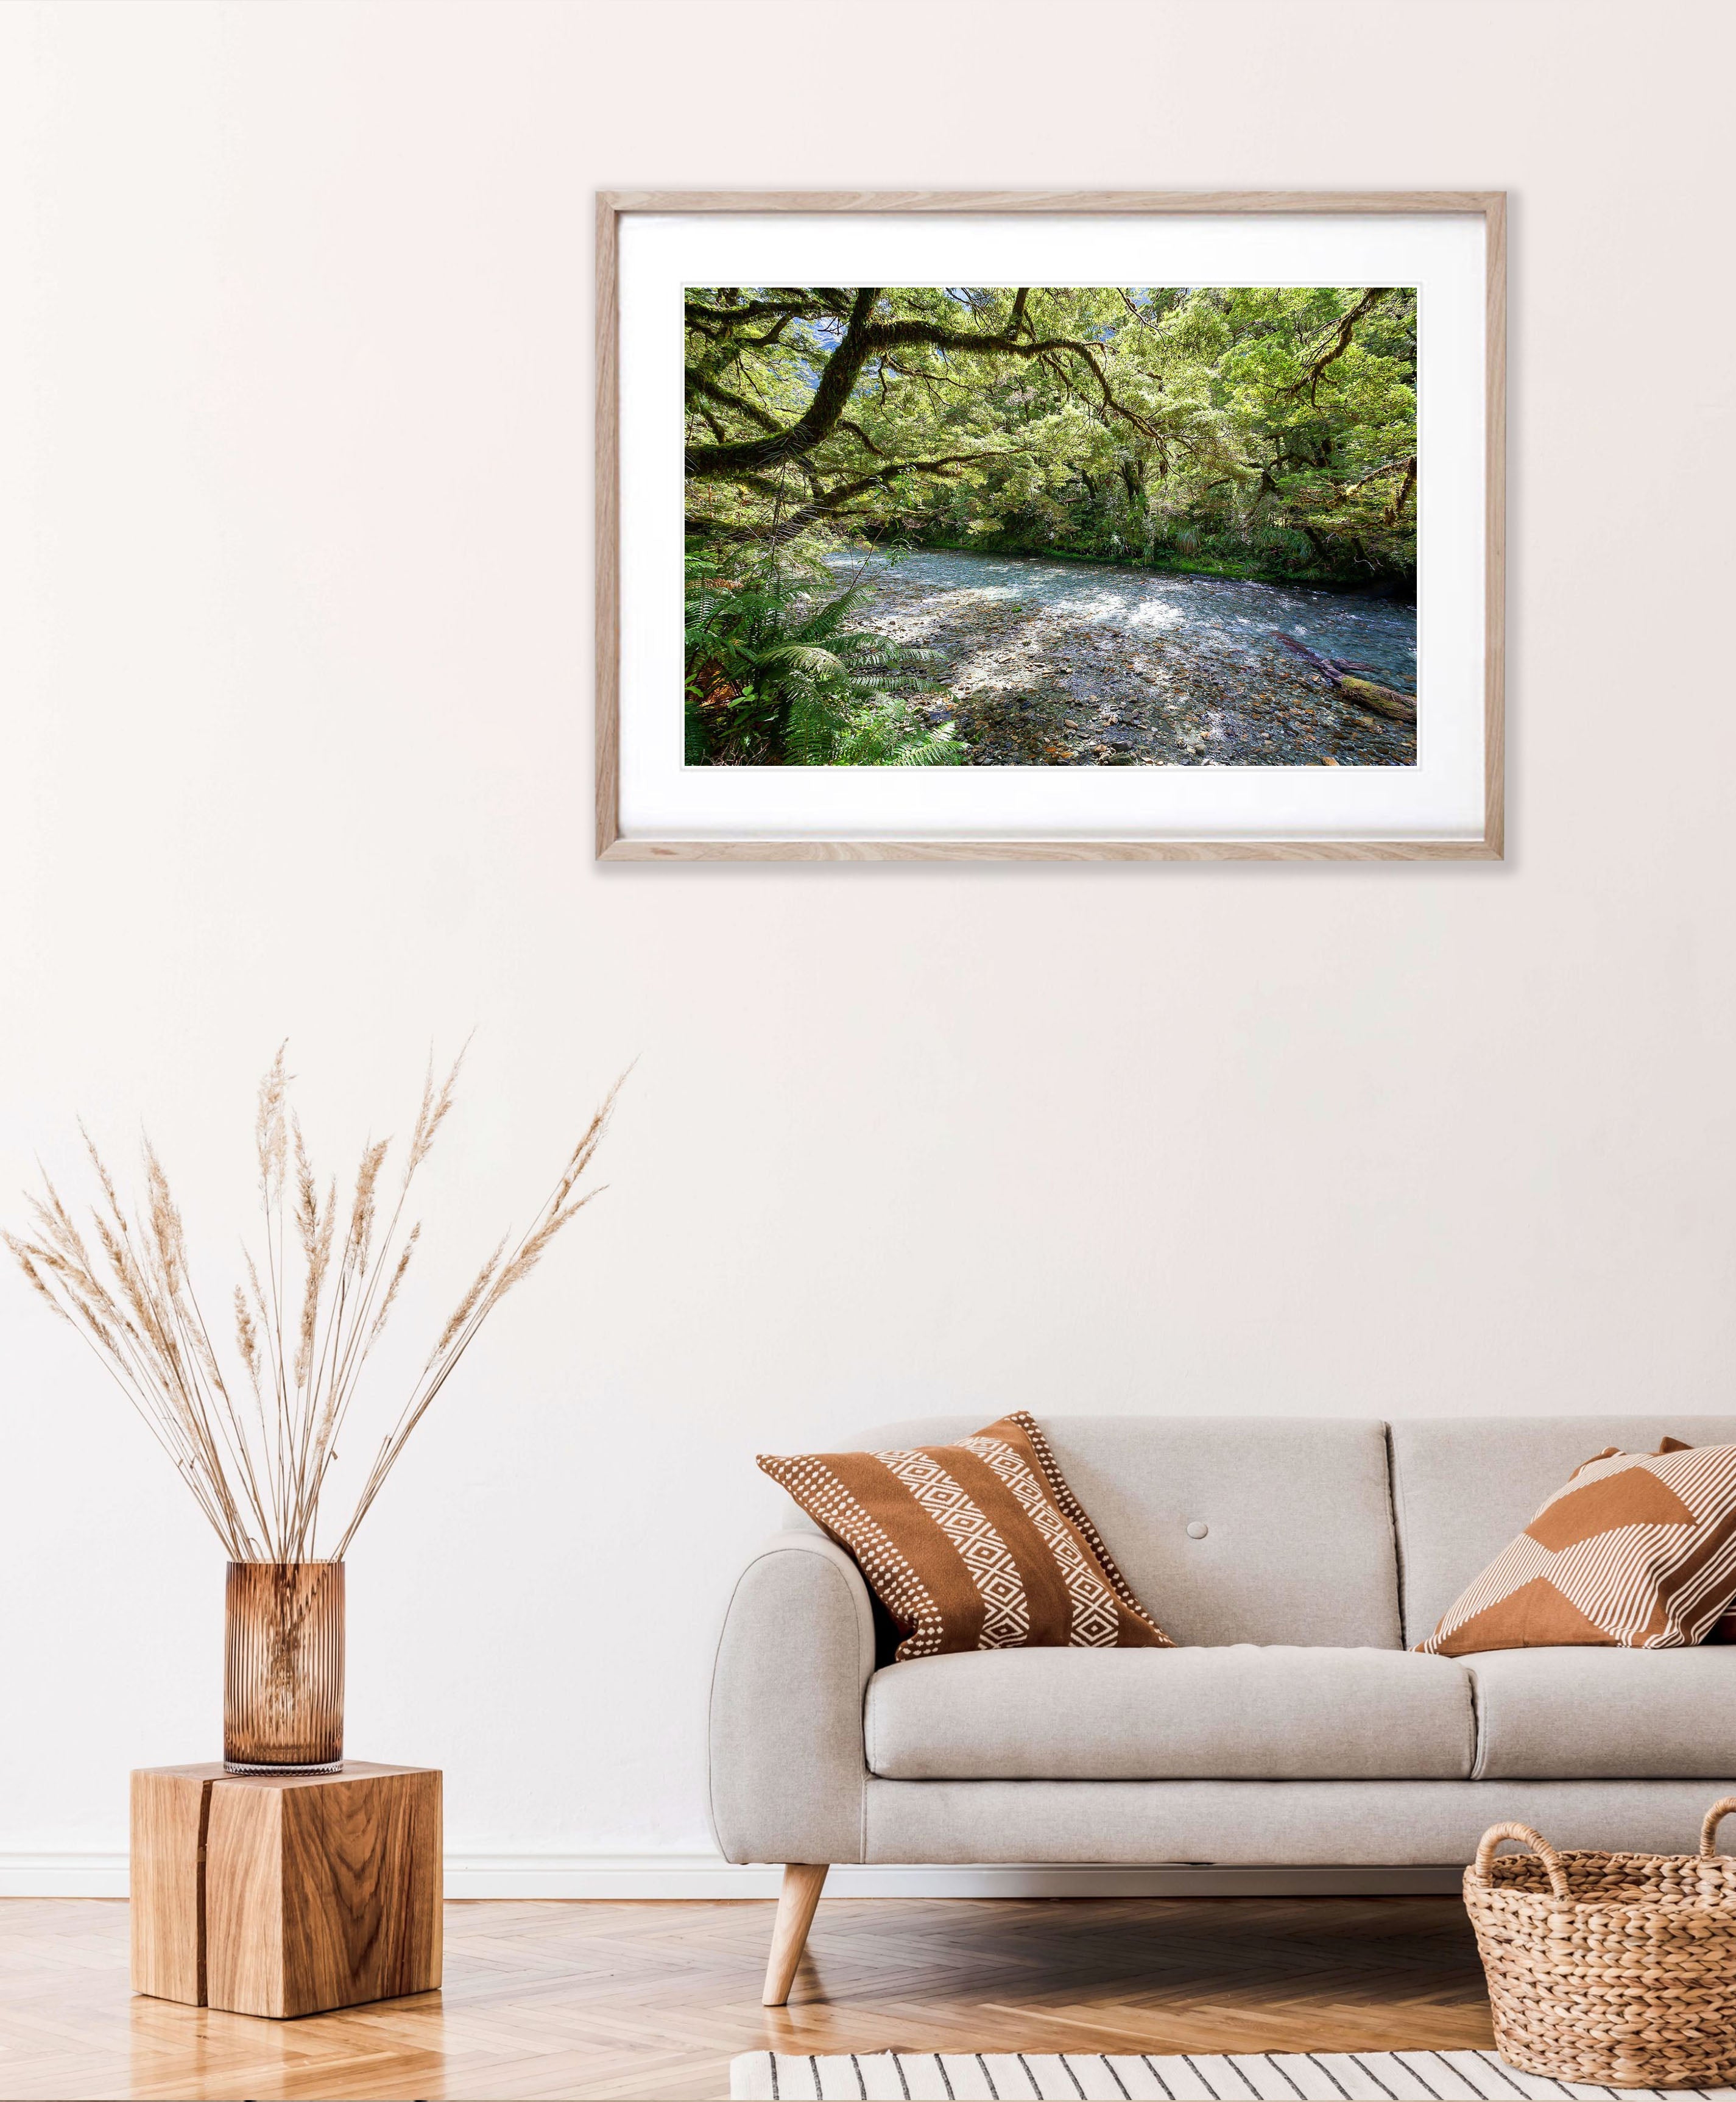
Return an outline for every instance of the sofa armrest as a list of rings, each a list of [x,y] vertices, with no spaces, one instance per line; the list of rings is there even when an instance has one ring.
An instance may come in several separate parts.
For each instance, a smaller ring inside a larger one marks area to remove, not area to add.
[[[875,1664],[875,1633],[869,1592],[854,1562],[831,1541],[816,1535],[785,1532],[764,1544],[739,1578],[727,1612],[713,1670],[709,1725],[711,1816],[719,1847],[731,1862],[831,1863],[861,1860],[866,1772],[863,1730],[864,1693]]]

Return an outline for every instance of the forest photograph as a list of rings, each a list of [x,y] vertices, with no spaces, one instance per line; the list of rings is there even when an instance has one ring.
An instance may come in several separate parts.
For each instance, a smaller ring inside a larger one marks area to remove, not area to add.
[[[1417,736],[1417,293],[1406,286],[686,287],[684,297],[684,757],[689,766],[1415,766]]]

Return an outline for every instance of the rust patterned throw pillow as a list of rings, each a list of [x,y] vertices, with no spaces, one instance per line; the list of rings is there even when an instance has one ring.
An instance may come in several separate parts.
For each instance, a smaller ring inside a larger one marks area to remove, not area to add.
[[[1736,1578],[1733,1578],[1731,1596],[1728,1597],[1719,1616],[1700,1639],[1703,1644],[1736,1644]],[[1660,1452],[1690,1449],[1685,1443],[1667,1438],[1658,1449]]]
[[[1172,1647],[1132,1592],[1062,1475],[1034,1418],[1019,1412],[954,1444],[881,1452],[759,1457],[758,1465],[852,1556],[900,1630],[897,1659],[1012,1647]]]
[[[1450,1656],[1508,1648],[1578,1645],[1667,1648],[1697,1644],[1712,1631],[1736,1590],[1736,1444],[1694,1448],[1667,1438],[1654,1454],[1628,1453],[1612,1448],[1585,1463],[1455,1603],[1419,1650]]]

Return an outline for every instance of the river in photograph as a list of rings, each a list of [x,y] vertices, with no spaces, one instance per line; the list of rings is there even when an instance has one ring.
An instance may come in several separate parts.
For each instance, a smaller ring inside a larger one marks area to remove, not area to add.
[[[830,565],[839,582],[860,578],[862,593],[848,624],[932,654],[923,708],[932,723],[952,722],[976,765],[1414,765],[1416,728],[1372,712],[1277,639],[1280,632],[1380,686],[1408,695],[1417,692],[1415,608],[1388,597],[1021,557],[926,550],[834,554]]]

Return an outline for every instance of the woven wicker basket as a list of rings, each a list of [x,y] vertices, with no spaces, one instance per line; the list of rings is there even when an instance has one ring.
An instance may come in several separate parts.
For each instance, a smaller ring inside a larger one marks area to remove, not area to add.
[[[1562,2081],[1640,2087],[1714,2086],[1736,2082],[1736,1860],[1713,1854],[1718,1823],[1736,1807],[1736,1796],[1716,1803],[1705,1818],[1698,1856],[1555,1850],[1526,1825],[1500,1823],[1486,1833],[1463,1887],[1490,1991],[1495,2040],[1502,2055],[1519,2070]],[[1530,1854],[1495,1860],[1495,1848],[1505,1838],[1523,1843]]]

